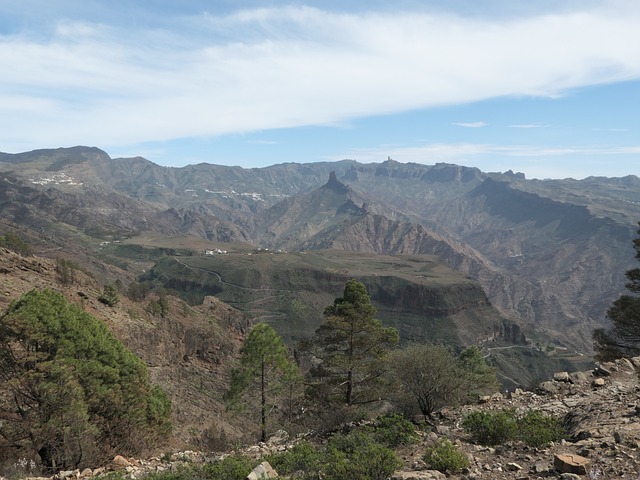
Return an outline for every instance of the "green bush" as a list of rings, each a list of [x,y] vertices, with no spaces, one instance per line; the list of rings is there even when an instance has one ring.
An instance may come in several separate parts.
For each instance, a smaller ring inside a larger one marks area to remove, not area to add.
[[[30,256],[32,252],[31,244],[29,244],[23,239],[20,236],[10,232],[7,232],[4,236],[0,236],[0,247],[3,247],[25,256]]]
[[[366,429],[357,429],[359,430],[354,430],[346,434],[337,434],[332,436],[329,440],[327,447],[329,451],[333,450],[345,453],[345,454],[350,455],[363,448],[375,442],[374,441],[370,430]]]
[[[301,442],[288,451],[271,455],[265,458],[280,475],[286,475],[296,479],[313,480],[319,478],[319,474],[326,459],[321,451],[315,446],[307,442]]]
[[[211,464],[207,464],[202,467],[203,479],[220,480],[244,480],[253,469],[255,467],[254,463],[251,459],[244,455],[236,454],[224,458]]]
[[[322,479],[341,480],[385,480],[401,465],[394,452],[388,448],[374,441],[372,431],[364,429],[351,432],[347,434],[338,434],[330,438],[325,450],[306,442],[302,442],[286,452],[272,455],[266,458],[278,473],[293,479],[304,480],[318,480]]]
[[[440,439],[435,443],[427,447],[423,458],[430,468],[445,473],[455,473],[460,471],[464,468],[469,467],[470,462],[467,456],[448,440],[444,439]]]
[[[566,437],[567,433],[562,423],[561,419],[547,415],[538,411],[530,411],[518,420],[519,439],[527,445],[531,447],[543,447],[547,446],[552,442],[557,442]]]
[[[514,439],[518,428],[516,416],[514,410],[504,410],[497,412],[473,412],[463,419],[462,426],[466,432],[471,434],[475,441],[483,445],[497,445],[502,444]]]
[[[393,451],[377,443],[372,442],[364,445],[349,453],[334,449],[329,449],[327,453],[327,463],[325,467],[325,474],[324,478],[329,478],[333,480],[386,480],[401,464]]]
[[[513,410],[503,410],[498,412],[473,412],[464,419],[462,425],[465,430],[470,433],[476,442],[485,445],[496,445],[516,440],[520,440],[530,447],[542,447],[566,437],[566,433],[561,420],[538,411],[530,411],[518,418]]]
[[[110,307],[114,306],[119,302],[119,298],[118,291],[115,286],[107,284],[103,289],[103,293],[97,298],[100,302]]]
[[[151,473],[144,477],[145,480],[203,480],[207,478],[202,473],[202,469],[189,466],[183,466],[175,470],[169,470],[161,472]]]
[[[374,426],[373,436],[374,440],[381,444],[390,448],[395,448],[401,445],[409,445],[417,442],[418,438],[414,425],[400,414],[393,413],[381,416],[376,422]]]

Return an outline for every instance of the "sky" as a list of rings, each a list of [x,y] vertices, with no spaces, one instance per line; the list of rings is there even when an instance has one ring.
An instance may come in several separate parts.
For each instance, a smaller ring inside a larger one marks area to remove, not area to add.
[[[312,0],[305,1],[229,0],[0,0],[0,151],[11,153],[78,145],[97,146],[114,157],[142,156],[158,164],[179,167],[203,162],[252,168],[288,162],[302,163],[351,159],[366,163],[394,160],[432,165],[441,162],[477,167],[486,172],[514,170],[531,178],[551,178],[640,175],[640,2],[636,0]]]

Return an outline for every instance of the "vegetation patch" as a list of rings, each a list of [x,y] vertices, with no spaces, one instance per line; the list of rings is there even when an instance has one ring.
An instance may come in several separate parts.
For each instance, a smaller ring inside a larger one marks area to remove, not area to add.
[[[104,324],[74,305],[68,303],[62,295],[46,289],[33,290],[11,304],[5,313],[0,316],[0,419],[0,450],[33,458],[38,458],[45,472],[92,466],[108,461],[116,454],[131,455],[139,453],[143,447],[153,446],[169,434],[171,427],[169,420],[171,404],[164,391],[149,384],[146,366],[115,337]]]
[[[531,447],[544,447],[553,442],[557,442],[567,437],[567,433],[563,426],[562,419],[547,415],[539,411],[532,410],[519,417],[514,410],[507,409],[495,412],[473,412],[464,419],[462,425],[466,432],[470,434],[475,442],[484,445],[497,445],[515,441],[521,441]]]
[[[469,467],[470,463],[469,458],[455,445],[446,439],[441,439],[426,448],[423,459],[431,469],[437,470],[444,473],[455,473],[459,472],[463,469]]]

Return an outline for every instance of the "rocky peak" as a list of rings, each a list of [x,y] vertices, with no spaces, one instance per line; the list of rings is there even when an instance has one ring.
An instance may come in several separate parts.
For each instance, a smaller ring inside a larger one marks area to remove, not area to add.
[[[324,187],[328,189],[332,190],[337,193],[345,193],[348,191],[348,187],[337,179],[335,171],[330,172],[328,183],[326,183]]]

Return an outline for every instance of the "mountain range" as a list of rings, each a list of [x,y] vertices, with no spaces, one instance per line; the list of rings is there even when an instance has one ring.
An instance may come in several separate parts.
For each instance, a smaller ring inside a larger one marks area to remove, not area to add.
[[[624,272],[634,265],[633,240],[640,215],[640,178],[633,176],[618,178],[592,177],[581,180],[530,180],[518,172],[483,172],[476,168],[442,163],[426,165],[389,160],[365,165],[352,160],[298,164],[290,163],[250,169],[208,164],[192,165],[180,168],[159,166],[143,158],[112,158],[99,148],[73,147],[12,154],[0,153],[0,232],[14,230],[27,236],[45,254],[82,256],[108,279],[114,270],[96,266],[105,242],[132,242],[144,238],[191,238],[205,249],[234,244],[280,252],[342,251],[362,254],[435,256],[447,266],[480,285],[500,321],[508,319],[530,335],[560,347],[588,355],[592,352],[591,331],[606,324],[606,309],[624,289]],[[154,266],[147,263],[138,270],[130,264],[123,274],[131,278]]]

